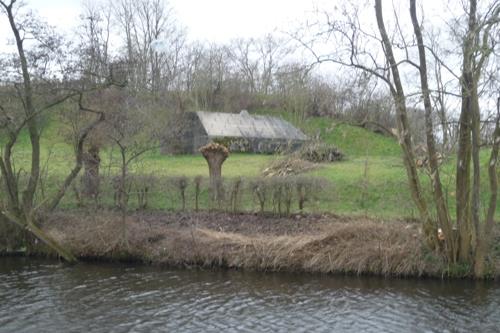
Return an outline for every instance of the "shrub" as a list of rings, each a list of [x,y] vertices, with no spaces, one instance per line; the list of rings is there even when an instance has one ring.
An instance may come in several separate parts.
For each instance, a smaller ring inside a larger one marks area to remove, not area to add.
[[[150,192],[157,180],[156,178],[151,175],[130,175],[129,180],[132,185],[132,191],[136,193],[137,197],[138,209],[141,210],[147,209],[148,205],[148,197]]]
[[[202,176],[197,176],[194,178],[195,192],[195,211],[198,211],[199,209],[199,200],[203,178]]]
[[[310,177],[296,177],[295,184],[297,195],[298,210],[302,212],[304,209],[305,203],[311,200],[315,193],[322,189],[321,182],[314,178]]]
[[[241,198],[241,193],[243,185],[243,181],[241,177],[238,177],[232,182],[231,187],[231,191],[229,201],[230,206],[229,208],[231,212],[236,213],[238,210],[239,205]]]
[[[259,204],[261,214],[264,213],[265,209],[265,205],[268,197],[268,189],[269,189],[267,180],[263,178],[257,178],[251,182],[251,189],[254,196],[257,200]]]
[[[293,177],[274,177],[269,179],[267,183],[269,187],[269,191],[271,195],[273,210],[274,214],[281,216],[289,216],[291,212],[292,203],[294,199],[295,195],[295,190],[297,183],[297,178]],[[299,196],[296,200],[300,201]]]
[[[178,177],[174,177],[170,179],[174,187],[179,193],[181,199],[182,205],[182,211],[184,211],[186,207],[186,189],[188,186],[188,178],[184,176],[180,176]]]

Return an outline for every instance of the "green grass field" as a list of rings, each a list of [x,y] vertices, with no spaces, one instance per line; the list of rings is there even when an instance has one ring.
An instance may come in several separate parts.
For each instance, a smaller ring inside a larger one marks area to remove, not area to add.
[[[304,121],[296,121],[292,116],[284,117],[305,131],[310,136],[320,135],[321,139],[338,147],[346,154],[346,160],[341,162],[322,164],[307,174],[313,177],[318,177],[328,185],[306,207],[309,211],[388,218],[412,217],[416,215],[406,184],[406,176],[397,142],[391,138],[357,127],[336,123],[326,118],[311,118]],[[44,131],[42,137],[42,147],[43,187],[45,194],[55,190],[72,165],[74,157],[71,145],[65,142],[63,135],[59,133],[58,125],[54,119]],[[151,175],[161,178],[185,176],[191,179],[197,176],[208,176],[207,164],[201,155],[165,156],[156,151],[151,151],[142,156],[140,160],[131,167],[131,173],[135,175]],[[223,166],[223,177],[230,179],[241,177],[248,179],[259,177],[263,169],[280,156],[232,153]],[[179,205],[178,193],[165,187],[159,186],[152,192],[149,207],[156,209],[176,209]],[[26,135],[22,135],[15,148],[15,168],[23,174],[25,165],[29,165],[29,141]],[[451,158],[442,165],[443,180],[452,211],[454,204],[454,171],[455,161]],[[117,152],[108,147],[101,151],[101,175],[110,176],[117,173]],[[257,210],[257,205],[250,195],[245,195],[241,206],[247,210]],[[75,204],[73,196],[70,192],[62,203],[62,208],[72,208]],[[487,202],[487,179],[484,171],[483,202]],[[485,150],[481,156],[481,163],[486,167],[489,153]],[[422,170],[422,180],[427,189],[429,182],[424,170]],[[135,198],[131,197],[130,204],[133,208]],[[187,187],[188,194],[192,194],[193,188]],[[206,201],[206,190],[202,199]],[[188,202],[188,209],[193,203]]]

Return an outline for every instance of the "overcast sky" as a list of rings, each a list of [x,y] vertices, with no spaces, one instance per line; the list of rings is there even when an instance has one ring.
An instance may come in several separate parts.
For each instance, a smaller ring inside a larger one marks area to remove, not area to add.
[[[276,30],[285,30],[292,24],[302,20],[307,13],[311,13],[318,0],[198,0],[172,0],[167,1],[173,8],[178,21],[187,28],[190,39],[224,42],[236,37],[257,37]],[[69,31],[78,24],[78,17],[82,0],[25,0],[29,7],[34,9],[51,24]],[[0,33],[5,36],[8,32],[4,23],[0,29]]]
[[[219,42],[224,42],[237,37],[259,37],[274,31],[291,31],[309,17],[313,17],[316,8],[330,11],[333,7],[342,5],[345,0],[164,0],[173,8],[175,16],[181,25],[185,26],[191,40],[201,40]],[[69,32],[80,23],[79,16],[83,2],[107,2],[107,0],[24,0],[28,7],[36,10],[36,12],[52,25]],[[425,0],[426,12],[426,17],[433,16],[432,21],[438,20],[443,11],[433,7],[440,3],[446,3],[445,7],[459,0]],[[6,21],[3,17],[0,21],[0,38],[10,37],[11,33]],[[366,4],[370,17],[373,12],[373,5],[371,1],[357,0],[361,4]],[[403,6],[407,13],[408,0],[391,0],[399,7]],[[384,10],[390,10],[389,6],[384,6]],[[388,17],[393,16],[389,12]],[[371,17],[366,21],[371,21]]]
[[[200,40],[214,42],[225,42],[237,37],[260,37],[268,33],[285,31],[292,32],[309,17],[317,17],[314,13],[316,8],[329,11],[338,6],[342,6],[345,0],[165,0],[173,9],[175,16],[180,24],[186,28],[190,40]],[[79,15],[81,11],[82,1],[90,1],[99,2],[99,0],[24,0],[28,7],[34,9],[50,24],[59,28],[69,35],[80,23]],[[446,28],[445,21],[462,11],[459,4],[460,0],[422,0],[420,4],[425,5],[425,17],[427,22],[432,22],[435,28],[442,29]],[[408,0],[390,0],[384,2],[385,16],[389,19],[394,18],[390,3],[395,4],[401,24],[409,24]],[[356,0],[365,8],[360,14],[362,23],[374,26],[372,1]],[[5,51],[10,48],[5,45],[6,38],[13,38],[6,19],[2,16],[0,23],[0,51]],[[323,46],[332,51],[332,45],[330,41]]]

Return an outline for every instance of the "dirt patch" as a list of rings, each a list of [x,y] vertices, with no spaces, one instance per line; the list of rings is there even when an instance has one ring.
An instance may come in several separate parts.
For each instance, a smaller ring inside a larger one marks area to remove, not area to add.
[[[179,213],[149,211],[132,213],[127,216],[128,223],[138,223],[153,227],[165,227],[178,229],[193,228],[211,229],[215,231],[237,233],[248,235],[262,234],[267,235],[282,235],[315,234],[320,233],[325,227],[334,223],[349,223],[353,218],[317,214],[305,215],[298,214],[287,217],[278,217],[271,215],[244,213],[233,214],[217,212],[199,212]],[[80,224],[90,219],[116,220],[120,218],[116,212],[110,211],[91,213],[80,211],[60,212],[49,216],[45,224],[49,226],[68,227],[69,224]]]
[[[304,216],[302,215],[295,215],[287,218],[283,217],[265,216],[258,214],[237,214],[215,213],[195,213],[193,214],[178,214],[175,216],[170,216],[164,220],[172,227],[192,227],[209,229],[215,231],[237,233],[248,235],[262,234],[269,235],[284,235],[311,234],[320,232],[324,226],[331,221],[325,216],[315,215]],[[147,216],[149,221],[154,222],[158,215]]]
[[[83,258],[87,257],[111,259],[133,259],[156,264],[218,266],[260,270],[320,272],[324,273],[335,272],[400,276],[440,275],[443,266],[439,256],[426,252],[422,245],[418,223],[378,221],[362,218],[350,218],[322,215],[295,216],[288,218],[279,218],[252,214],[198,213],[175,213],[153,212],[132,214],[123,219],[115,212],[101,212],[97,214],[71,213],[55,213],[47,219],[44,226],[54,237],[68,246],[74,253]]]

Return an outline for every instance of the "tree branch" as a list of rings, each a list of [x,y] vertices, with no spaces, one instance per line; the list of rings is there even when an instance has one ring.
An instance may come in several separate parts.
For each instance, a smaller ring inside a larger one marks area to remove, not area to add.
[[[78,102],[80,111],[94,113],[99,117],[92,122],[81,131],[76,145],[75,154],[75,164],[73,168],[64,181],[57,193],[47,205],[42,205],[49,211],[53,211],[58,205],[60,201],[63,197],[68,188],[81,170],[83,163],[83,146],[86,139],[89,133],[96,127],[105,120],[105,116],[104,112],[91,109],[83,106],[82,102],[83,94],[81,94]]]

